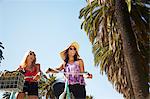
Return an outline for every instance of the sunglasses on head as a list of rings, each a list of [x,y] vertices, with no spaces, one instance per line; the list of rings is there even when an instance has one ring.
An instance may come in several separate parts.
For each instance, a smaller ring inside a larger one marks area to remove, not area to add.
[[[33,55],[33,53],[29,53],[29,55]]]
[[[68,49],[72,50],[76,50],[76,48],[71,48],[71,47]]]
[[[31,52],[30,50],[29,55],[34,55],[35,56],[34,52]]]

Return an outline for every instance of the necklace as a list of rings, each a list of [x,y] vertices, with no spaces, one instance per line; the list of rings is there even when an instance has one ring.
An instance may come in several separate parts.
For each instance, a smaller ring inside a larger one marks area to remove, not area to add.
[[[27,67],[26,67],[29,71],[33,71],[33,65],[27,65]]]

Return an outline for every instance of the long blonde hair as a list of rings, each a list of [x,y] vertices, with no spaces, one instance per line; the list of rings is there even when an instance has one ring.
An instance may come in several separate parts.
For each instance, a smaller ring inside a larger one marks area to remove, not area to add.
[[[36,56],[34,52],[34,51],[29,50],[29,51],[26,52],[20,64],[21,67],[24,68],[27,66],[27,59],[30,54],[33,54],[35,58],[33,62],[32,63],[33,67],[35,65],[36,61]]]

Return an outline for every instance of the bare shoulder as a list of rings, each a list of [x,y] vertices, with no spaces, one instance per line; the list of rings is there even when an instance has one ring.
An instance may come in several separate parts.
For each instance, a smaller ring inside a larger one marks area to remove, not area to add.
[[[34,67],[40,68],[40,64],[38,63],[34,65],[36,66]]]
[[[40,64],[38,63],[34,64],[37,66],[40,66]]]
[[[78,65],[83,64],[83,60],[81,59],[77,60],[76,62]]]
[[[77,60],[80,62],[78,63],[83,63],[83,60],[81,59]]]

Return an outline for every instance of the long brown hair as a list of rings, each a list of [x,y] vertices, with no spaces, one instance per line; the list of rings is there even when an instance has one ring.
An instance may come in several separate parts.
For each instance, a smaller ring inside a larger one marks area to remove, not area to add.
[[[69,47],[65,52],[65,59],[64,60],[66,63],[67,64],[69,60],[69,56],[68,55]],[[79,56],[77,52],[77,50],[74,56],[74,61],[80,60]]]

